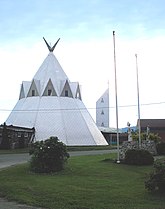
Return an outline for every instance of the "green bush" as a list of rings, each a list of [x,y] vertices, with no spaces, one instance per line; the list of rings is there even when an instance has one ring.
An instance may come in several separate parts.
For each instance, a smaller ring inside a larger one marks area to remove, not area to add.
[[[150,133],[149,134],[148,138],[150,141],[154,141],[156,143],[160,142],[161,140],[160,136],[158,134]],[[132,135],[133,140],[138,141],[139,140],[139,136],[138,132],[133,132]],[[141,136],[141,140],[144,141],[147,139],[147,133],[146,132],[142,132],[140,136]]]
[[[130,149],[126,151],[125,156],[124,162],[127,164],[132,165],[152,165],[154,161],[154,159],[152,155],[149,151],[141,149]]]
[[[67,150],[66,145],[59,141],[60,140],[56,137],[50,137],[50,138],[44,141],[38,141],[32,144],[30,148],[29,154],[32,155],[30,162],[30,169],[35,172],[38,173],[47,173],[59,171],[63,169],[65,163],[69,157],[69,155],[67,152]]]
[[[159,143],[156,145],[156,147],[158,155],[165,155],[165,143],[163,142]]]
[[[152,192],[155,191],[165,192],[165,161],[156,161],[154,164],[154,170],[151,174],[150,172],[149,178],[146,182],[145,180],[145,187],[147,190]]]

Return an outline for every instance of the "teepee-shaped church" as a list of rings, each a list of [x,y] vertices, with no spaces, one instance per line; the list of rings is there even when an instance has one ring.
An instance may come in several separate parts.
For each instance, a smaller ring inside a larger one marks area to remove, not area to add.
[[[31,81],[23,81],[21,86],[19,99],[17,103],[6,121],[6,124],[9,125],[25,127],[30,128],[35,127],[35,140],[42,140],[47,139],[51,136],[57,136],[61,141],[67,145],[108,145],[105,139],[97,127],[91,116],[82,101],[80,87],[78,82],[70,82],[67,76],[60,65],[53,52],[59,40],[55,43],[53,47],[49,46],[49,45],[44,38],[46,43],[49,50],[49,53]]]

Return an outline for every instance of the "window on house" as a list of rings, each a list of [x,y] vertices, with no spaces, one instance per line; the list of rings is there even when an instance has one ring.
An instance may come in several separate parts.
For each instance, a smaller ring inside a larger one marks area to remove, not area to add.
[[[26,131],[24,134],[24,137],[28,137],[28,133]]]
[[[65,96],[68,97],[68,90],[65,90]]]
[[[104,111],[102,110],[101,114],[104,115]]]
[[[104,123],[102,122],[101,126],[105,127],[104,126]]]
[[[102,103],[104,103],[103,97],[101,100]]]
[[[32,96],[35,96],[35,90],[32,90]]]
[[[18,133],[18,137],[21,137],[21,133],[19,131]]]
[[[52,90],[50,89],[48,89],[48,96],[51,96],[52,92]]]

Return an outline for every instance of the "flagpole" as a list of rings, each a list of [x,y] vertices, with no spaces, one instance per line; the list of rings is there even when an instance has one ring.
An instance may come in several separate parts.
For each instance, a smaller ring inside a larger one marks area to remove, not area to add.
[[[118,120],[118,106],[117,91],[117,80],[116,65],[116,58],[115,43],[115,31],[113,31],[113,37],[114,51],[114,64],[115,78],[115,92],[116,106],[116,120],[117,134],[117,163],[120,163],[119,148],[119,135]]]
[[[139,148],[141,148],[141,131],[140,116],[140,107],[139,92],[139,80],[138,71],[138,67],[137,54],[135,54],[136,62],[136,68],[137,82],[137,92],[138,106],[138,124],[139,138]]]
[[[110,108],[109,103],[110,105],[109,98],[109,79],[108,82],[108,127],[110,127],[110,123],[109,118],[110,118],[109,111],[110,113]]]

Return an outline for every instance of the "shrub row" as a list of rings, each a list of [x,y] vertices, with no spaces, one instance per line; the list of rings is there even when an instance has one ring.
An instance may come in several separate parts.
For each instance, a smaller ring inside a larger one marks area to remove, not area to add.
[[[133,165],[152,165],[154,161],[154,159],[152,155],[149,151],[141,149],[129,149],[131,150],[127,150],[125,154],[125,158],[124,161],[126,164]]]
[[[162,143],[158,143],[156,146],[157,151],[158,155],[165,155],[165,143],[161,142]]]
[[[145,180],[145,188],[149,191],[153,192],[157,191],[161,192],[165,192],[165,161],[156,161],[154,164],[154,170],[153,172],[149,174],[149,178],[146,182]]]

